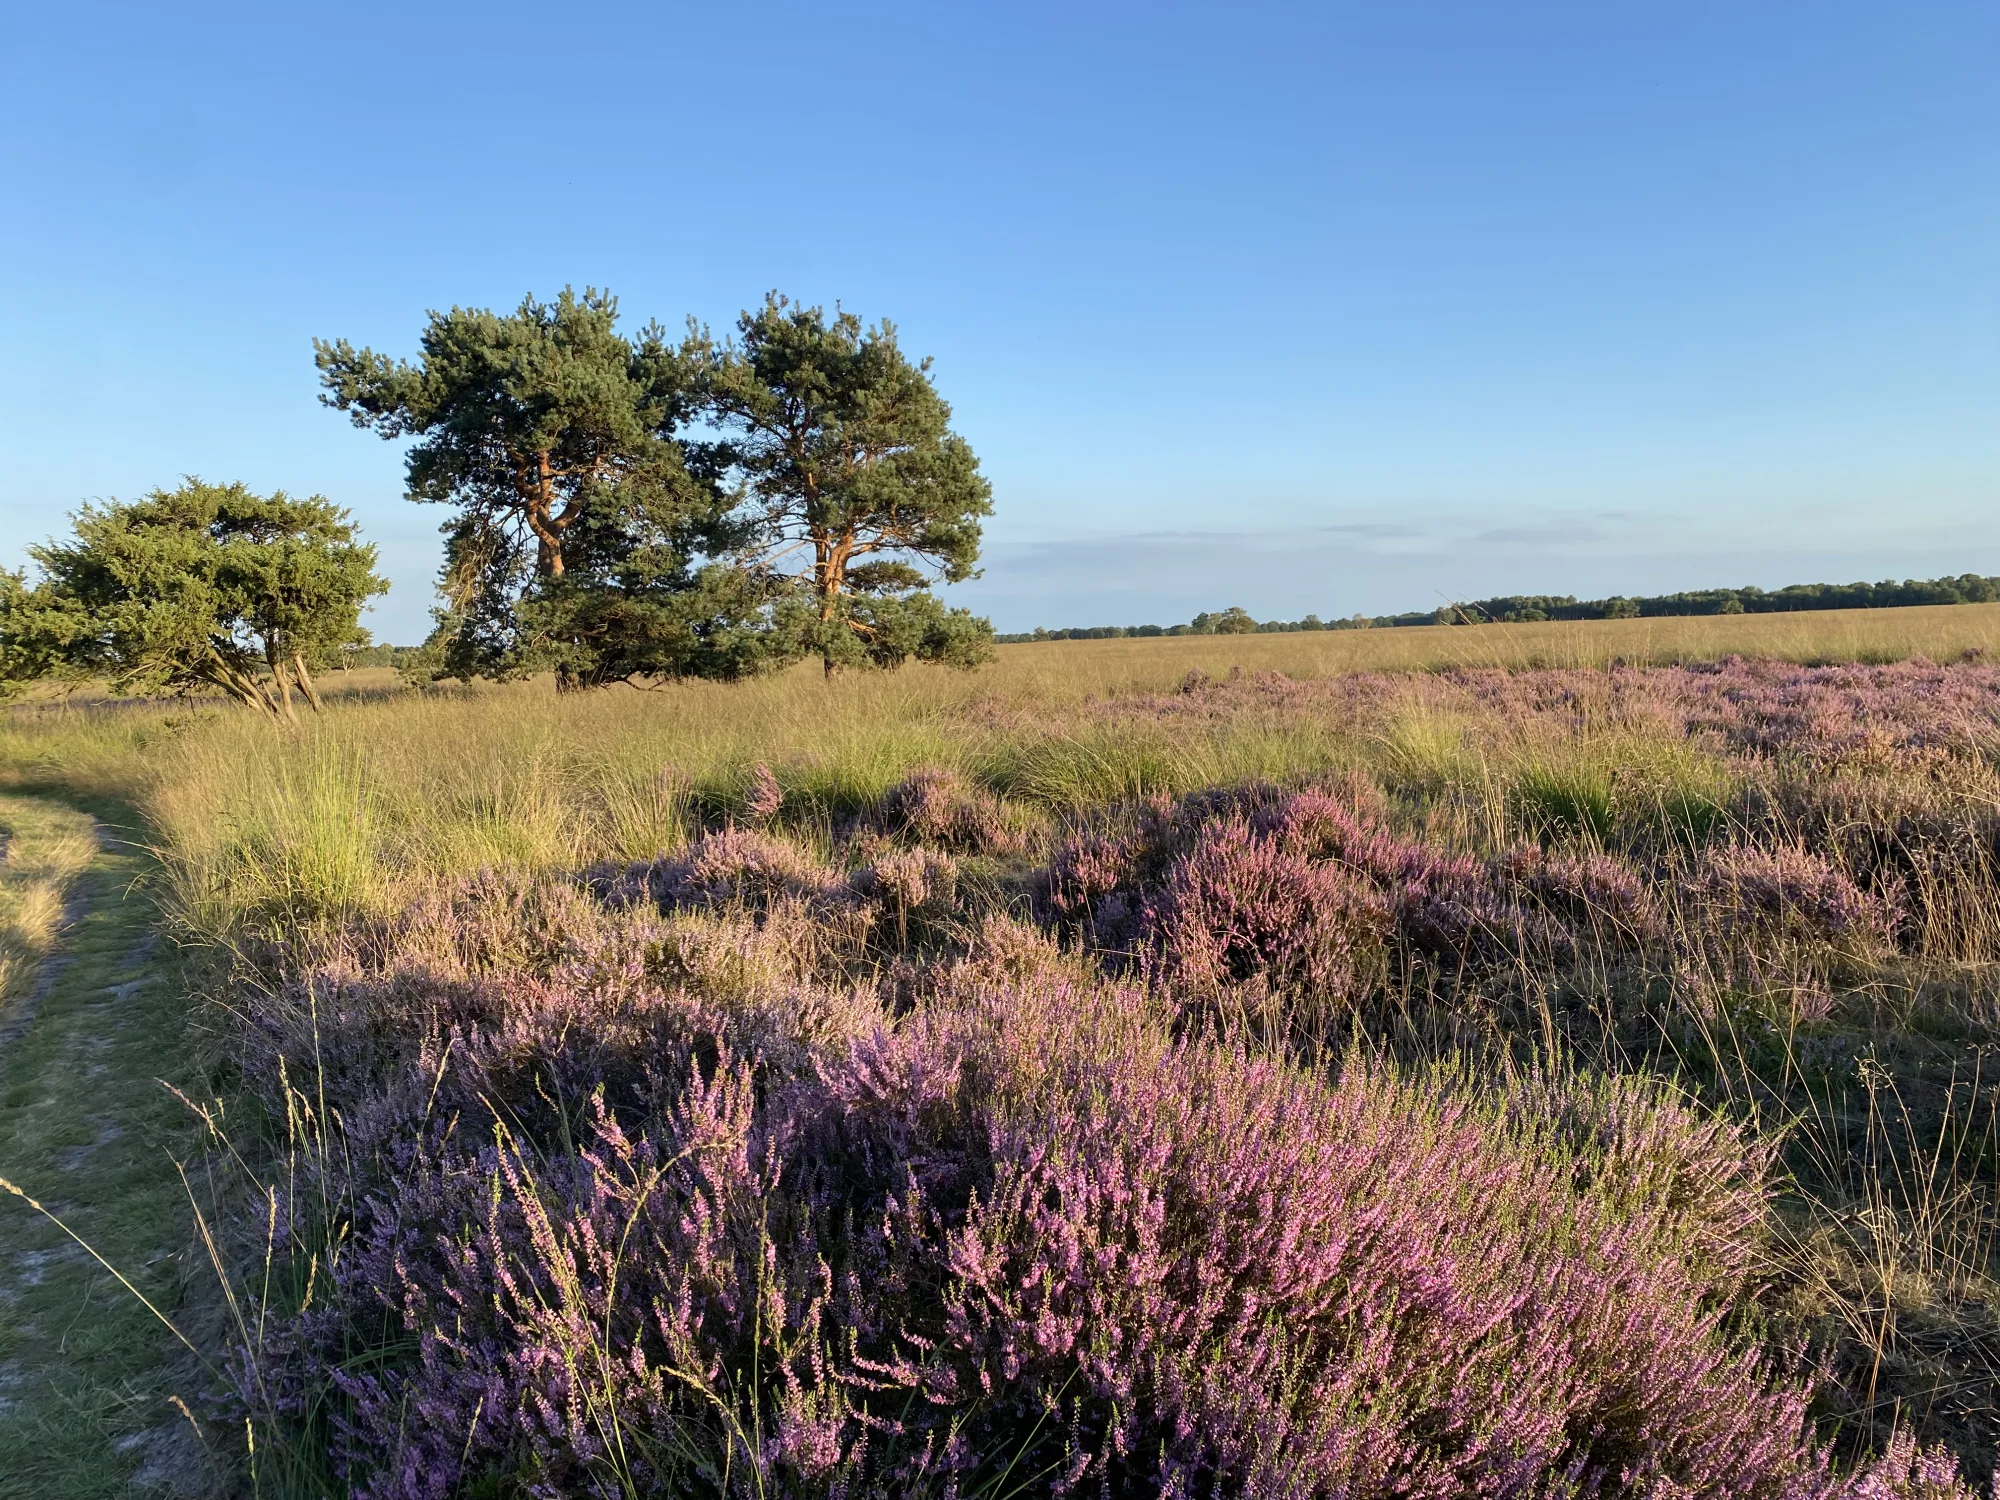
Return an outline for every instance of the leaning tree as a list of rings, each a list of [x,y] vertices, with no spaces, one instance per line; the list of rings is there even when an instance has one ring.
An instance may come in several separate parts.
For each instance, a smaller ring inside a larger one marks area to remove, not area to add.
[[[899,348],[894,327],[885,321],[868,328],[851,313],[798,305],[773,292],[761,308],[741,315],[735,344],[708,356],[702,388],[724,439],[708,451],[736,478],[754,540],[751,565],[789,581],[796,605],[782,616],[800,651],[820,658],[829,676],[846,665],[895,665],[910,657],[970,666],[991,654],[991,625],[962,609],[948,609],[925,587],[930,577],[953,583],[975,576],[983,518],[991,512],[991,488],[967,442],[949,429],[950,409],[931,381],[929,358],[913,363]]]
[[[0,589],[0,669],[13,681],[60,676],[110,678],[115,691],[168,692],[215,688],[274,718],[294,720],[293,691],[320,707],[311,669],[332,663],[343,646],[367,640],[358,620],[365,602],[388,587],[375,573],[376,549],[360,542],[349,515],[321,497],[258,496],[240,484],[213,486],[191,478],[176,490],[156,490],[138,501],[84,506],[73,519],[74,537],[29,549],[43,576],[33,586],[16,573]]]
[[[697,554],[725,546],[727,504],[713,480],[690,471],[676,430],[691,414],[700,358],[648,327],[634,343],[618,332],[616,298],[588,288],[580,297],[567,287],[552,304],[527,299],[510,315],[466,307],[431,314],[414,364],[340,341],[314,341],[324,401],[389,439],[416,437],[406,464],[410,499],[450,505],[439,641],[445,672],[465,676],[554,666],[565,682],[627,675],[597,659],[604,620],[644,617],[660,642],[680,639],[662,622],[687,616]],[[664,646],[650,657],[630,650],[619,660],[671,673],[678,661]]]

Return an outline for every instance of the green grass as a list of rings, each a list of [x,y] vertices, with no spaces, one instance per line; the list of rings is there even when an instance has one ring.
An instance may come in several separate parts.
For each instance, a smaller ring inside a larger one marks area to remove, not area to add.
[[[141,807],[162,836],[173,907],[198,932],[282,912],[336,920],[355,911],[391,909],[438,877],[497,867],[548,871],[676,849],[694,813],[721,817],[738,805],[752,764],[768,763],[798,811],[823,822],[851,813],[920,765],[952,766],[1045,814],[1255,776],[1282,778],[1363,765],[1417,797],[1466,805],[1487,838],[1602,833],[1635,818],[1705,836],[1732,795],[1728,777],[1679,746],[1662,745],[1641,726],[1588,723],[1557,744],[1524,741],[1428,686],[1433,670],[1707,659],[1733,651],[1806,661],[1876,660],[2000,650],[2000,605],[1647,620],[1052,643],[1004,647],[993,665],[969,675],[930,667],[831,680],[804,669],[745,684],[686,683],[557,699],[544,682],[415,692],[372,680],[293,734],[215,704],[21,705],[0,720],[0,785],[121,798]],[[1401,675],[1402,706],[1384,727],[1268,710],[1209,720],[1147,713],[1194,671],[1225,678],[1234,669],[1310,679],[1363,670]]]
[[[0,1009],[0,1176],[40,1202],[170,1317],[179,1307],[189,1220],[186,1198],[168,1151],[188,1138],[185,1109],[156,1080],[179,1072],[188,1027],[175,953],[157,942],[154,907],[142,884],[153,862],[109,829],[106,846],[68,872],[69,926],[49,934],[54,953],[39,995],[30,984]],[[194,1432],[170,1396],[198,1405],[204,1382],[166,1328],[97,1260],[20,1197],[0,1194],[0,1498],[82,1500],[135,1493],[206,1494]],[[91,839],[92,819],[73,807],[38,799],[0,796],[0,818],[10,833],[9,858],[0,875],[0,899],[13,904],[50,853]],[[131,814],[105,808],[104,821],[129,823]]]

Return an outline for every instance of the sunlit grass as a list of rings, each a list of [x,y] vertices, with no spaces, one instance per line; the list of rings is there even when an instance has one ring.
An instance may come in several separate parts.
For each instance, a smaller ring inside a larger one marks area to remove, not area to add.
[[[7,1020],[6,1002],[19,998],[33,986],[38,968],[54,947],[68,889],[87,866],[96,849],[89,818],[66,807],[20,798],[0,798],[0,840],[4,840],[4,859],[0,859],[0,1025]]]
[[[851,815],[921,765],[958,768],[1026,806],[1054,813],[1253,777],[1286,780],[1362,764],[1417,798],[1451,800],[1489,842],[1526,837],[1603,837],[1613,824],[1647,820],[1703,838],[1727,815],[1730,778],[1698,753],[1630,725],[1583,723],[1562,740],[1524,738],[1425,688],[1428,672],[1446,668],[1595,667],[1746,652],[1804,661],[1947,657],[2000,645],[2000,605],[1924,609],[1054,643],[1004,647],[993,664],[970,675],[929,668],[831,679],[804,668],[748,684],[686,683],[558,698],[545,682],[412,692],[377,674],[294,734],[216,705],[25,706],[0,721],[0,762],[13,785],[110,790],[147,807],[167,847],[180,910],[205,928],[284,908],[328,917],[391,904],[435,875],[495,867],[546,870],[671,851],[696,819],[730,817],[756,763],[772,768],[793,816],[829,823]],[[1233,670],[1311,679],[1358,671],[1410,674],[1398,708],[1371,726],[1328,715],[1244,713],[1213,721],[1142,712],[1148,694],[1168,703],[1191,671],[1223,679]]]

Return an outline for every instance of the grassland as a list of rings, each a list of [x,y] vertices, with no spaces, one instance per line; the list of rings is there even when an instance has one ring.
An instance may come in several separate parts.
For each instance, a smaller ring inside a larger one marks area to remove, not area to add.
[[[1560,1283],[1606,1318],[1639,1300],[1664,1331],[1621,1354],[1642,1386],[1604,1385],[1599,1349],[1521,1311],[1515,1361],[1570,1371],[1576,1397],[1495,1373],[1476,1405],[1521,1416],[1522,1464],[1622,1462],[1702,1494],[1951,1494],[1942,1465],[1984,1481],[2000,1416],[2000,1093],[2000,668],[2000,605],[1012,646],[984,671],[685,685],[558,698],[540,683],[417,692],[371,674],[296,734],[214,705],[24,705],[0,725],[0,774],[18,796],[125,799],[149,825],[167,924],[207,955],[200,1020],[216,1108],[209,1213],[239,1315],[230,1343],[268,1492],[514,1492],[947,1492],[1050,1484],[1054,1420],[1092,1486],[1147,1493],[1135,1441],[1214,1481],[1275,1495],[1390,1482],[1306,1418],[1316,1359],[1353,1364],[1345,1335],[1297,1311],[1284,1355],[1249,1324],[1211,1325],[1212,1359],[1284,1366],[1261,1442],[1187,1370],[1164,1430],[1160,1335],[1096,1282],[1097,1333],[1129,1340],[1131,1385],[1053,1353],[989,1405],[960,1411],[858,1302],[771,1292],[778,1328],[721,1333],[722,1311],[664,1333],[630,1321],[689,1264],[858,1267],[872,1254],[788,1177],[683,1183],[663,1164],[695,1106],[743,1060],[743,1130],[789,1140],[776,1100],[857,1129],[907,1104],[912,1122],[868,1148],[914,1164],[961,1152],[981,1203],[1029,1170],[990,1141],[1102,1138],[1069,1193],[1131,1145],[1087,1100],[1109,1089],[1146,1119],[1183,1118],[1183,1156],[1256,1135],[1319,1162],[1340,1119],[1363,1198],[1460,1127],[1520,1276]],[[644,1179],[675,1200],[809,1227],[818,1249],[796,1265],[772,1242],[701,1242],[605,1184]],[[883,1390],[985,1423],[1002,1447],[966,1457],[955,1427],[891,1439]],[[950,1315],[920,1297],[899,1312],[938,1349],[949,1328],[1043,1326],[999,1293]],[[952,1219],[1022,1273],[1043,1252],[1027,1199],[1014,1220]],[[1423,1276],[1490,1292],[1392,1260],[1335,1273],[1400,1305]],[[1390,1358],[1483,1371],[1491,1351],[1413,1332]],[[1296,1140],[1258,1089],[1266,1066],[1325,1114]],[[1449,1247],[1472,1177],[1434,1203],[1415,1181],[1397,1189]],[[568,1370],[569,1416],[535,1417],[527,1357]],[[1461,1449],[1425,1437],[1408,1473],[1470,1484]],[[1248,1199],[1231,1210],[1271,1266],[1293,1245]],[[1583,1226],[1635,1249],[1618,1275],[1572,1250]],[[135,1182],[117,1181],[137,1239],[169,1239]],[[1331,1187],[1284,1210],[1294,1228],[1345,1213]],[[499,1312],[456,1341],[434,1337],[467,1297]],[[1380,1413],[1347,1433],[1359,1445],[1416,1441]],[[1023,1367],[963,1344],[954,1380]],[[644,1249],[600,1267],[585,1249],[612,1230]],[[847,1214],[906,1200],[843,1178]],[[909,1229],[897,1266],[934,1265],[932,1230]],[[1706,1416],[1667,1417],[1676,1385],[1707,1392]],[[943,1058],[961,1083],[897,1104]],[[1724,1408],[1755,1414],[1757,1431],[1701,1427]],[[491,1402],[524,1403],[512,1439],[491,1424]],[[1587,1416],[1637,1448],[1578,1435]]]
[[[1563,669],[1712,660],[1735,654],[1806,663],[1950,660],[2000,650],[2000,605],[1870,611],[1048,644],[1004,647],[995,665],[971,675],[930,668],[829,682],[807,668],[746,685],[686,684],[560,701],[536,683],[411,694],[385,671],[334,684],[349,701],[296,737],[206,704],[31,705],[0,726],[0,755],[18,783],[120,793],[142,802],[166,834],[183,907],[224,928],[241,907],[345,911],[399,898],[405,883],[499,864],[553,870],[672,847],[703,813],[729,807],[754,763],[769,763],[794,797],[827,820],[873,800],[919,764],[958,767],[1030,805],[1076,807],[1144,792],[1180,792],[1247,776],[1322,772],[1356,756],[1432,754],[1417,742],[1440,727],[1418,706],[1390,741],[1346,734],[1337,719],[1232,717],[1193,725],[1106,715],[1104,704],[1177,691],[1192,672],[1212,678],[1276,671],[1301,682],[1361,672],[1413,675],[1412,703],[1422,704],[1422,676],[1455,670]]]

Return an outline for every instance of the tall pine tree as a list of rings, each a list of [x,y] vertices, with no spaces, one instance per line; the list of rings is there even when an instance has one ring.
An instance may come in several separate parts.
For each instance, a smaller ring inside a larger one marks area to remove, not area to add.
[[[761,308],[741,315],[737,342],[709,358],[704,388],[712,417],[726,434],[714,453],[741,485],[755,565],[790,581],[795,598],[784,618],[800,649],[820,659],[829,675],[848,665],[892,666],[910,658],[973,666],[991,653],[992,627],[963,609],[948,609],[925,587],[931,578],[954,583],[975,576],[983,518],[991,513],[991,490],[969,445],[949,428],[951,410],[930,379],[931,360],[912,362],[899,348],[894,327],[885,321],[866,328],[852,313],[800,306],[773,292]]]
[[[431,315],[414,363],[341,342],[314,341],[326,402],[389,439],[417,437],[406,464],[410,499],[451,505],[435,653],[445,675],[495,675],[554,667],[563,683],[590,683],[634,675],[741,669],[742,654],[688,652],[703,602],[738,608],[747,602],[728,590],[700,587],[700,559],[729,545],[728,504],[714,480],[690,471],[678,432],[695,407],[698,351],[670,345],[654,326],[630,342],[617,330],[617,302],[607,293],[566,289],[550,304],[527,298],[511,315],[464,307]]]

